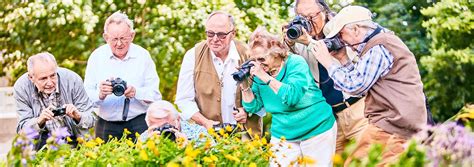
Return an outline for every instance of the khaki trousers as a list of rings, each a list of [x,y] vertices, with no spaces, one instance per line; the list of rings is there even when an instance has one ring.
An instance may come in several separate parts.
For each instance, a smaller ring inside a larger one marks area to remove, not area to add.
[[[353,138],[357,143],[362,135],[362,134],[368,125],[368,119],[364,117],[365,98],[362,98],[352,105],[342,111],[341,111],[336,114],[338,118],[337,119],[337,129],[336,152],[337,154],[341,154],[344,150],[346,144]]]

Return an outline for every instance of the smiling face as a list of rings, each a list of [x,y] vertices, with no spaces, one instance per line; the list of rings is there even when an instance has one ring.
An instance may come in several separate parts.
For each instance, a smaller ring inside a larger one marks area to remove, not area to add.
[[[130,45],[133,40],[135,33],[131,31],[130,27],[125,23],[121,22],[117,24],[116,23],[112,23],[108,25],[106,33],[103,34],[104,38],[111,48],[112,49],[112,53],[118,58],[123,59],[126,55],[129,49]]]
[[[251,54],[251,58],[260,63],[263,68],[264,71],[268,73],[273,73],[278,70],[281,65],[282,59],[281,57],[274,55],[270,55],[268,50],[263,47],[256,47],[252,49]]]
[[[37,63],[36,64],[28,73],[29,78],[40,92],[47,94],[50,94],[56,91],[57,83],[58,83],[57,70],[57,66],[55,63],[47,61],[40,61],[41,64]]]
[[[212,16],[207,20],[205,28],[206,28],[206,33],[207,37],[206,42],[212,52],[219,54],[227,54],[229,50],[231,41],[234,39],[235,35],[235,30],[228,16],[224,14],[220,13],[217,13]]]

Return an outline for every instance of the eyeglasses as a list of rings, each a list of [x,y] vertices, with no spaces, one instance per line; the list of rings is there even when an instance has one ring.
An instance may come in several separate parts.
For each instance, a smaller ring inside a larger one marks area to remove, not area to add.
[[[115,44],[119,41],[123,42],[121,43],[126,43],[131,42],[129,41],[133,38],[130,36],[127,37],[113,38],[112,37],[111,42]]]
[[[208,38],[213,38],[216,34],[218,38],[221,39],[225,39],[227,36],[229,34],[235,30],[230,30],[230,31],[226,33],[224,32],[217,32],[217,33],[210,31],[206,31],[206,34]]]
[[[322,11],[317,12],[316,14],[308,16],[300,15],[302,16],[308,20],[309,21],[314,21],[315,17],[316,19]]]

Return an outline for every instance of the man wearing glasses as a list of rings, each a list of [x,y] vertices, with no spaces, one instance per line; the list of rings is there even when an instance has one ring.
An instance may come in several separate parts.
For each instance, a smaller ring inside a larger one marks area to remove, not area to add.
[[[306,61],[310,67],[311,72],[315,80],[318,84],[326,100],[332,107],[333,112],[337,119],[337,127],[338,125],[336,144],[336,153],[341,154],[349,140],[353,139],[358,140],[368,124],[368,120],[364,116],[364,99],[359,96],[352,96],[335,89],[333,80],[329,76],[327,71],[315,57],[315,55],[308,50],[308,46],[310,43],[324,38],[323,30],[327,28],[326,24],[333,15],[327,4],[322,0],[298,0],[296,2],[295,13],[306,18],[311,23],[312,31],[305,33],[295,40],[290,40],[286,38],[286,42],[290,47],[292,52],[302,56]],[[338,62],[335,58],[333,62]]]
[[[135,132],[142,133],[148,128],[145,119],[146,109],[151,102],[162,99],[158,88],[159,84],[159,78],[157,74],[155,65],[148,51],[141,47],[132,43],[135,33],[133,29],[133,22],[123,13],[117,12],[108,17],[104,25],[104,32],[103,36],[107,44],[103,45],[95,50],[89,58],[85,76],[85,87],[88,95],[99,109],[97,114],[99,117],[96,126],[95,132],[97,137],[104,139],[108,139],[110,135],[114,137],[121,138],[125,128],[132,132],[128,137],[135,139]]]
[[[183,59],[179,76],[175,103],[182,112],[182,117],[186,120],[192,120],[208,129],[219,123],[235,124],[240,123],[244,124],[247,129],[250,129],[260,135],[262,125],[261,116],[263,116],[263,112],[256,115],[247,115],[241,105],[241,92],[238,87],[231,74],[237,71],[237,67],[247,59],[245,52],[248,50],[246,45],[234,39],[236,32],[233,17],[226,13],[218,11],[209,15],[205,23],[205,26],[207,39],[195,45],[195,47],[187,51]]]

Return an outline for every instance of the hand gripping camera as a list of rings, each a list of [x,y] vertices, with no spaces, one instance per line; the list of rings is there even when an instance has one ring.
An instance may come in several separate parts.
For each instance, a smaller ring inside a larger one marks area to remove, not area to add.
[[[250,70],[252,66],[255,66],[249,62],[253,61],[252,60],[248,60],[241,65],[240,69],[232,74],[234,80],[238,82],[241,82],[249,76],[250,76]]]
[[[125,81],[120,78],[116,78],[113,80],[106,80],[110,82],[111,82],[113,90],[112,88],[112,90],[113,94],[117,96],[122,96],[127,88],[127,84],[126,81]]]
[[[172,141],[176,141],[176,135],[174,131],[172,130],[174,129],[176,130],[177,128],[172,125],[168,123],[165,124],[159,127],[154,129],[153,131],[161,132],[160,133],[160,135]]]

